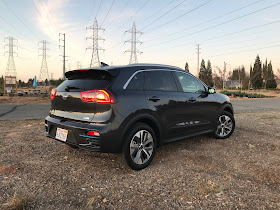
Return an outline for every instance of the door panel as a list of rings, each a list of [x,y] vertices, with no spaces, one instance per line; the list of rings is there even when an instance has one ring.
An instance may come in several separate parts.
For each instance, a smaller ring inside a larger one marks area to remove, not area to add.
[[[185,134],[189,134],[198,132],[205,131],[212,129],[215,118],[219,107],[213,95],[207,93],[206,89],[202,83],[197,79],[190,75],[182,72],[175,72],[174,74],[176,79],[177,79],[182,88],[185,99],[184,106],[185,108],[182,114],[184,116],[184,120],[179,125],[185,128]]]
[[[145,91],[146,101],[148,106],[150,110],[154,111],[154,113],[158,119],[162,122],[163,128],[163,138],[175,137],[182,134],[182,128],[175,125],[182,120],[181,112],[183,111],[183,106],[185,98],[182,92],[178,92],[178,87],[175,81],[173,74],[169,71],[153,70],[155,71],[147,71],[145,75]]]

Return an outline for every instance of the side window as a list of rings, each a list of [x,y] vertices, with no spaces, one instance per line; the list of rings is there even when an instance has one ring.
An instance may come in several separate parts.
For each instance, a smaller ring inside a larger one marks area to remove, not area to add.
[[[146,74],[145,78],[146,84],[146,89],[149,90],[171,91],[178,91],[174,78],[171,72],[169,71],[164,71],[156,70],[154,71],[147,71]]]
[[[195,93],[203,92],[205,91],[205,87],[197,80],[191,76],[184,73],[176,72],[175,73],[181,85],[184,92],[188,92]]]
[[[138,73],[132,78],[127,87],[127,89],[132,90],[143,90],[144,84],[144,72],[139,72],[141,73]]]

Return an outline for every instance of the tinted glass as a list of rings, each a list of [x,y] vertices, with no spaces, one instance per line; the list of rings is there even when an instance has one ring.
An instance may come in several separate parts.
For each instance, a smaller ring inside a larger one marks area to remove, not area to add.
[[[171,91],[178,91],[175,81],[171,72],[169,71],[161,71],[155,70],[157,71],[148,71],[147,70],[145,79],[146,83],[146,89],[148,90],[152,90]]]
[[[181,85],[184,92],[190,92],[195,93],[204,92],[205,90],[204,86],[196,79],[191,76],[184,73],[176,72],[175,73]]]
[[[127,89],[136,90],[143,90],[144,84],[144,72],[139,72],[141,73],[137,73],[132,79],[127,87]]]
[[[78,72],[73,72],[71,76],[61,84],[57,87],[57,91],[64,92],[64,91],[75,92],[87,91],[88,90],[102,89],[106,88],[109,84],[111,80],[111,76],[107,72],[103,71],[82,71]]]

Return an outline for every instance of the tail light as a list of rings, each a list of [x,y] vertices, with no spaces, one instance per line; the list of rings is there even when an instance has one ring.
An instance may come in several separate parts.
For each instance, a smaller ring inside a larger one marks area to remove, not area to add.
[[[114,103],[114,99],[113,95],[109,91],[100,89],[102,90],[95,90],[85,91],[80,93],[82,101],[88,102],[105,103]]]
[[[89,136],[99,137],[100,135],[101,134],[97,131],[88,131],[87,134]]]
[[[54,99],[56,94],[56,90],[54,89],[52,89],[50,98],[53,99]]]

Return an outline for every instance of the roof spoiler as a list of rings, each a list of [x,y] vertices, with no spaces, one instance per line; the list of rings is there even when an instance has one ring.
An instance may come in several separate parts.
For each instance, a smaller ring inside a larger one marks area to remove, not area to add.
[[[109,69],[97,68],[95,69],[85,69],[75,70],[69,71],[65,73],[66,78],[68,78],[74,75],[75,74],[79,73],[86,74],[88,73],[89,74],[96,72],[105,72],[109,74],[114,77],[116,77],[119,73],[119,69]]]

